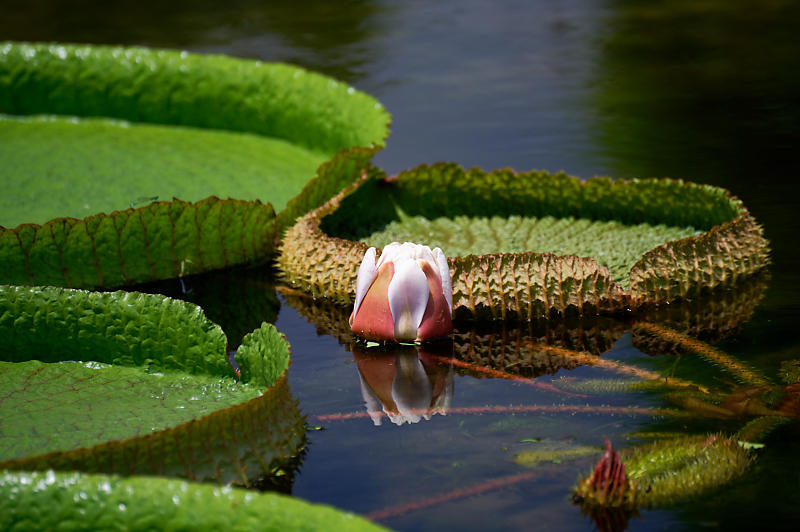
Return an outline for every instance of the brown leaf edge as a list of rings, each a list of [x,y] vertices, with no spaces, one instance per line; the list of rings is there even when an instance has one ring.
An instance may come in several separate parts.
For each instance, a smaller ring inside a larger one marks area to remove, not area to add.
[[[583,258],[572,255],[558,256],[547,253],[503,253],[449,258],[455,317],[462,319],[503,320],[528,320],[571,312],[580,314],[617,313],[633,308],[670,302],[717,287],[730,285],[763,269],[769,264],[769,249],[761,227],[753,219],[738,199],[721,189],[714,189],[714,193],[721,194],[739,213],[732,219],[714,227],[699,236],[670,242],[646,253],[631,270],[631,290],[627,291],[611,279],[609,271],[591,258]],[[280,248],[277,263],[283,278],[290,286],[316,297],[324,297],[345,305],[351,304],[359,264],[368,247],[365,243],[330,236],[321,230],[322,219],[339,209],[343,199],[370,180],[383,177],[379,170],[372,169],[323,205],[301,217],[286,233]],[[610,180],[599,178],[582,182],[575,180],[567,186],[597,189],[609,186]],[[421,169],[427,171],[461,169],[454,165],[441,164],[409,171],[408,176]],[[684,187],[683,181],[652,180],[670,187]],[[396,186],[403,183],[401,175],[385,181]],[[619,180],[610,186],[625,187],[627,182]],[[555,175],[556,179],[563,180],[569,176]],[[648,181],[638,180],[637,185]]]

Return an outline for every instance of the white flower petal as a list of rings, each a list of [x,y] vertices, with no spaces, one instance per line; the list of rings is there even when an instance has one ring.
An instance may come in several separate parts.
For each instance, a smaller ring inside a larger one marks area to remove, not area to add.
[[[415,260],[394,260],[394,275],[389,284],[388,292],[389,306],[394,320],[395,336],[396,341],[414,341],[417,336],[417,332],[425,311],[429,296],[429,290],[426,276]]]
[[[397,242],[394,242],[384,247],[379,258],[377,262],[377,267],[380,268],[384,263],[389,261],[393,261],[395,257],[398,253],[401,247],[401,244]]]
[[[452,316],[452,293],[450,272],[446,257],[440,248],[437,247],[432,251],[442,284],[444,296],[451,314]]]
[[[376,248],[370,247],[365,254],[357,274],[356,293],[356,297],[352,316],[356,315],[361,304],[370,287],[377,276],[378,268],[376,265]]]

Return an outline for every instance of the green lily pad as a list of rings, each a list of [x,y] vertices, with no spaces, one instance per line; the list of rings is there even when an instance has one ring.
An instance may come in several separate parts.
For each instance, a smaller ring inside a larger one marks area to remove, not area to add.
[[[683,500],[709,492],[741,476],[753,463],[752,455],[733,439],[722,435],[683,437],[654,443],[640,447],[621,453],[629,481],[628,498],[634,506],[643,507],[667,506]],[[597,503],[597,498],[590,487],[587,476],[575,489],[589,504]]]
[[[386,530],[360,517],[323,505],[313,504],[290,497],[272,493],[261,494],[246,490],[190,483],[183,481],[144,477],[123,478],[115,476],[87,475],[77,473],[33,472],[5,472],[0,472],[0,527],[4,530],[64,531],[147,530],[267,530],[271,531],[296,530]]]
[[[290,352],[284,338],[268,323],[245,337],[236,357],[241,374],[240,380],[226,354],[226,340],[221,328],[207,320],[198,306],[160,296],[125,292],[103,293],[55,288],[0,286],[0,380],[4,392],[0,405],[0,467],[16,469],[77,469],[91,472],[159,474],[246,484],[272,471],[302,448],[303,420],[285,382]]]
[[[583,257],[595,257],[599,264],[608,268],[613,280],[624,287],[629,283],[627,276],[633,266],[645,252],[666,242],[698,235],[702,232],[690,227],[677,227],[661,224],[655,225],[644,223],[627,225],[613,220],[595,220],[571,217],[557,218],[552,216],[534,217],[513,215],[506,217],[478,217],[464,216],[427,218],[422,216],[409,217],[399,213],[401,217],[380,229],[357,239],[371,246],[382,248],[393,242],[428,242],[443,249],[447,256],[481,255],[495,253],[522,253],[529,251],[559,255],[573,254]]]
[[[410,170],[388,180],[375,171],[301,219],[286,233],[278,263],[287,282],[312,295],[351,305],[360,261],[369,246],[383,246],[391,240],[410,240],[442,248],[449,260],[455,317],[528,320],[557,312],[617,312],[629,308],[674,301],[744,280],[768,265],[768,245],[763,232],[739,200],[723,189],[668,179],[618,180],[595,178],[583,181],[562,173],[465,170],[454,164],[443,163]]]
[[[0,44],[0,114],[0,172],[4,191],[0,203],[0,282],[85,287],[110,287],[179,276],[241,264],[265,262],[273,254],[277,237],[296,217],[324,201],[356,178],[388,134],[388,115],[376,100],[332,79],[287,65],[141,48],[9,43]]]
[[[168,201],[175,197],[194,203],[211,195],[222,197],[231,196],[241,200],[267,199],[276,209],[282,209],[332,154],[308,149],[285,140],[245,133],[180,126],[153,125],[116,120],[49,116],[20,117],[0,116],[0,158],[8,187],[0,202],[0,225],[11,228],[23,223],[43,224],[56,217],[84,218],[93,214],[142,206],[159,199]]]

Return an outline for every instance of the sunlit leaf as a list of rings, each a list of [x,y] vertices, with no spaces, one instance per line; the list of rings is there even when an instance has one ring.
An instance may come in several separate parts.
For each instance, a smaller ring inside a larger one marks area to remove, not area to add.
[[[242,264],[264,263],[272,256],[278,236],[299,214],[322,203],[356,177],[388,136],[388,115],[376,100],[332,79],[287,65],[140,48],[6,43],[0,45],[0,114],[0,179],[4,192],[0,201],[0,282],[81,287],[111,287],[179,276]],[[282,215],[276,220],[273,205]]]
[[[284,337],[267,323],[246,337],[235,357],[242,373],[239,380],[227,358],[225,336],[219,327],[207,320],[198,306],[160,296],[124,292],[102,293],[66,289],[0,286],[0,381],[4,392],[0,430],[0,467],[19,469],[77,469],[90,472],[147,473],[247,484],[274,469],[302,447],[304,421],[285,383],[290,354]]]
[[[621,506],[626,508],[664,506],[707,493],[722,486],[743,474],[752,463],[752,458],[748,451],[734,440],[723,435],[704,436],[700,435],[664,440],[617,454],[612,448],[611,453],[616,456],[614,465],[610,470],[601,462],[592,474],[581,480],[575,490],[578,499],[585,506]]]
[[[76,473],[36,472],[6,472],[0,472],[0,526],[3,530],[64,531],[153,530],[386,530],[381,527],[355,515],[283,495],[257,492],[150,477],[123,478],[116,476],[88,475]]]

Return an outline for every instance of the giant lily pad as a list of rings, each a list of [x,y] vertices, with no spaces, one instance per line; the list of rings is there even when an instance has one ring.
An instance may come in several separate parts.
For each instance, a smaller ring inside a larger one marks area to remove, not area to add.
[[[353,514],[273,493],[260,494],[240,489],[223,488],[160,478],[141,477],[125,478],[110,476],[47,472],[6,472],[0,472],[0,527],[4,530],[68,531],[145,530],[345,530],[353,531],[385,529]]]
[[[198,306],[160,296],[125,292],[103,293],[47,287],[0,286],[0,380],[4,394],[0,403],[0,467],[15,469],[55,469],[127,474],[156,474],[245,484],[276,469],[303,446],[303,420],[285,382],[290,357],[286,340],[268,323],[245,337],[236,357],[242,378],[238,379],[227,355],[225,336],[219,327],[207,320]]]
[[[287,281],[303,291],[347,304],[352,301],[358,266],[368,246],[382,247],[393,240],[411,240],[442,248],[450,262],[454,311],[458,318],[530,319],[555,312],[612,311],[677,300],[744,279],[763,269],[768,264],[768,246],[761,229],[740,201],[721,188],[666,179],[618,180],[595,178],[583,181],[562,173],[464,170],[453,163],[419,167],[389,179],[365,177],[321,207],[302,217],[286,235],[278,262]]]
[[[140,48],[0,43],[0,114],[0,177],[4,190],[0,203],[0,282],[85,287],[110,287],[172,277],[246,263],[264,262],[272,255],[277,235],[297,216],[318,205],[356,178],[388,134],[388,115],[376,100],[332,79],[288,65]]]

